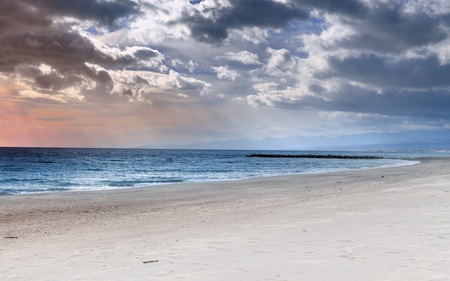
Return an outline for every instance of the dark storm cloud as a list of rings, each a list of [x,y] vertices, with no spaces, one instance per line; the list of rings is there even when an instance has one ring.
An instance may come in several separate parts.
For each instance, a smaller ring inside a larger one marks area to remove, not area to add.
[[[82,21],[88,21],[94,24],[110,27],[120,20],[139,13],[139,6],[131,0],[111,1],[80,0],[74,1],[46,0],[33,0],[11,1],[0,1],[0,71],[17,79],[33,89],[47,92],[63,90],[69,88],[88,89],[95,87],[95,83],[107,84],[109,89],[112,89],[112,79],[107,70],[124,69],[138,66],[144,61],[158,56],[157,52],[149,48],[135,47],[133,51],[128,52],[113,50],[99,42],[95,41],[78,29],[76,22],[64,20],[66,16]],[[90,67],[95,65],[100,67]]]
[[[75,66],[86,62],[99,64],[111,67],[125,66],[134,62],[134,58],[130,56],[125,56],[116,58],[104,53],[95,46],[92,41],[76,32],[69,32],[49,29],[46,33],[38,34],[28,32],[0,37],[0,71],[14,71],[17,65],[44,63],[60,68],[66,67],[71,68]]]
[[[351,81],[359,82],[364,84],[381,88],[392,89],[414,88],[417,89],[446,87],[450,87],[450,64],[441,65],[436,57],[419,58],[415,59],[401,60],[378,56],[373,54],[363,54],[356,57],[351,57],[343,59],[329,58],[330,70],[326,72],[317,74],[317,78],[340,78]]]
[[[65,23],[53,23],[55,19],[59,19],[64,16],[71,16],[81,19],[88,19],[103,24],[109,25],[121,18],[137,13],[137,8],[134,2],[128,0],[118,1],[102,1],[84,0],[70,1],[48,0],[24,0],[20,1],[1,1],[0,6],[0,70],[5,71],[14,71],[14,66],[26,64],[46,63],[59,68],[64,65],[69,68],[87,62],[113,67],[117,65],[125,66],[133,61],[132,56],[118,58],[114,58],[95,47],[93,42],[73,29],[71,24]]]
[[[43,27],[47,27],[51,23],[51,19],[47,17],[47,14],[42,14],[41,10],[37,9],[33,6],[17,1],[0,1],[0,35],[4,35],[6,33],[14,32],[33,31]]]
[[[34,87],[52,90],[58,90],[81,83],[86,79],[92,80],[101,83],[111,83],[111,78],[107,71],[103,70],[95,70],[87,66],[86,63],[99,65],[107,69],[113,69],[129,67],[137,65],[142,57],[151,57],[155,56],[154,51],[148,50],[138,50],[136,56],[133,54],[122,54],[118,55],[105,53],[100,49],[90,40],[74,31],[70,32],[62,31],[52,28],[46,31],[46,33],[36,34],[24,33],[0,37],[0,71],[4,73],[18,74],[29,81],[34,81]],[[42,73],[38,68],[42,64],[50,66],[54,71],[49,74]]]
[[[337,49],[341,48],[351,50],[368,50],[376,52],[389,52],[398,53],[410,48],[424,46],[430,44],[439,42],[446,39],[448,35],[447,31],[450,22],[447,16],[439,16],[426,9],[417,8],[412,11],[408,11],[408,6],[413,7],[412,2],[408,1],[392,1],[369,6],[368,4],[358,0],[333,1],[331,0],[293,0],[299,7],[315,9],[321,12],[338,16],[341,23],[349,27],[354,31],[354,35],[332,42],[328,42],[327,48],[333,49]]]
[[[344,85],[339,91],[329,95],[330,101],[321,100],[316,104],[317,108],[332,111],[337,111],[361,113],[368,113],[379,114],[389,116],[402,116],[446,119],[450,118],[450,112],[449,108],[450,100],[450,95],[447,89],[437,90],[428,89],[423,91],[408,90],[398,91],[386,91],[381,94],[374,91],[361,88],[356,86],[348,85]]]
[[[353,17],[364,17],[368,12],[368,6],[357,0],[332,1],[326,0],[294,0],[290,3],[282,3],[271,0],[231,0],[231,7],[208,8],[204,10],[195,9],[185,13],[181,21],[188,25],[191,30],[193,36],[196,40],[211,43],[217,43],[227,38],[229,29],[240,29],[244,27],[279,28],[285,27],[291,20],[305,20],[309,18],[312,9],[316,9],[327,12],[347,15]],[[207,16],[207,14],[213,14],[213,16]]]
[[[139,11],[139,7],[136,3],[129,0],[111,1],[76,0],[76,1],[46,0],[31,0],[29,1],[53,14],[59,15],[63,14],[75,17],[81,19],[93,20],[106,25],[112,25],[119,19],[132,15],[136,15]]]
[[[368,12],[368,8],[365,4],[358,0],[341,0],[337,1],[333,0],[294,0],[292,1],[301,7],[305,7],[313,8],[332,13],[336,13],[348,15],[353,17],[358,16],[358,17],[362,16]]]
[[[141,49],[134,52],[134,57],[138,58],[139,59],[145,60],[146,59],[155,57],[159,55],[156,51],[147,49]]]
[[[446,29],[448,25],[443,17],[434,16],[423,11],[417,11],[414,13],[406,13],[403,6],[399,4],[397,5],[381,5],[375,8],[367,9],[364,13],[355,15],[354,17],[342,19],[343,22],[354,30],[354,35],[335,42],[330,48],[341,48],[361,50],[368,50],[383,53],[399,53],[409,48],[420,47],[439,42],[446,39],[448,35]]]
[[[21,25],[27,25],[27,23],[37,23],[41,25],[45,25],[49,23],[52,17],[57,16],[69,16],[84,20],[91,20],[104,25],[111,25],[120,19],[131,15],[135,15],[139,13],[139,8],[137,4],[129,0],[111,1],[81,0],[72,1],[50,0],[29,0],[13,1],[7,0],[0,3],[0,13],[3,20],[6,18],[6,25],[9,25],[8,21],[13,21]]]
[[[244,27],[252,27],[277,28],[282,27],[294,19],[299,19],[303,20],[308,18],[307,12],[294,6],[268,0],[233,0],[230,7],[215,9],[209,9],[205,11],[194,10],[189,12],[185,12],[181,21],[191,28],[192,35],[196,40],[211,43],[217,43],[227,38],[229,29],[240,29]],[[214,14],[213,17],[206,17],[205,12]]]
[[[184,13],[182,20],[190,29],[192,35],[196,40],[211,43],[218,43],[227,38],[229,30],[247,27],[278,28],[285,27],[291,20],[304,20],[309,18],[309,14],[313,10],[339,16],[341,21],[355,31],[354,35],[328,44],[326,48],[363,49],[381,52],[400,52],[406,48],[421,46],[442,41],[447,37],[446,25],[448,27],[449,21],[444,17],[438,17],[425,11],[405,12],[405,7],[408,3],[403,1],[388,3],[381,3],[377,5],[370,6],[362,1],[356,0],[333,1],[327,0],[293,0],[290,4],[286,4],[269,0],[245,0],[241,1],[233,0],[230,7],[211,7],[200,9],[192,9]]]

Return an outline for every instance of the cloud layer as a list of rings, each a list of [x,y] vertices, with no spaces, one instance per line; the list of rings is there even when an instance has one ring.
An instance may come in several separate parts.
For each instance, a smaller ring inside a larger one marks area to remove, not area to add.
[[[49,0],[7,0],[0,3],[0,77],[17,85],[18,98],[63,103],[89,103],[102,95],[102,100],[119,97],[125,102],[136,102],[156,106],[171,103],[186,105],[190,101],[211,111],[230,111],[231,105],[264,110],[278,109],[292,112],[291,117],[302,112],[321,112],[323,116],[352,116],[365,124],[370,115],[376,124],[381,116],[409,124],[420,121],[432,126],[439,126],[450,118],[450,112],[446,107],[450,102],[450,10],[446,0],[391,0],[211,0],[195,1],[173,0],[93,0],[71,1]],[[380,128],[395,121],[377,123]]]

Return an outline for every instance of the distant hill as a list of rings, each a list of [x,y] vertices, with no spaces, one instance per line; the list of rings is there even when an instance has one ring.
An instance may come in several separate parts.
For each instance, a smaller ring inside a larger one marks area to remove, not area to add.
[[[409,150],[426,149],[424,150],[450,149],[450,130],[417,130],[415,131],[410,131],[390,133],[372,133],[349,135],[345,135],[337,137],[311,136],[301,136],[281,138],[266,138],[261,140],[245,139],[238,139],[223,141],[200,142],[183,145],[174,145],[146,146],[143,148],[160,148],[183,149],[228,149],[261,150],[403,150],[401,149]]]

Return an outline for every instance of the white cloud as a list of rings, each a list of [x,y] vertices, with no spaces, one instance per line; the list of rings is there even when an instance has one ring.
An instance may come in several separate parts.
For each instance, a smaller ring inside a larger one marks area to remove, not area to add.
[[[26,89],[18,91],[19,95],[19,96],[23,98],[34,99],[42,99],[54,101],[61,103],[70,103],[68,102],[74,103],[72,102],[80,103],[85,102],[85,98],[84,96],[79,94],[79,93],[80,92],[73,88],[71,92],[69,88],[69,94],[60,94],[62,93],[56,94],[48,94],[37,92],[31,89]]]
[[[245,65],[257,65],[261,63],[258,60],[258,55],[255,54],[248,51],[241,51],[237,53],[232,52],[228,52],[223,55],[215,57],[217,58],[215,59],[222,59],[232,61],[236,61],[241,63]]]
[[[184,65],[182,61],[179,59],[173,59],[171,62],[171,66],[174,67],[176,67]]]
[[[306,101],[306,99],[312,100],[323,99],[323,98],[318,96],[311,91],[308,86],[300,84],[293,87],[289,86],[282,88],[278,83],[272,82],[268,82],[266,83],[259,83],[254,85],[253,88],[256,92],[256,94],[247,96],[246,99],[249,104],[253,106],[256,106],[261,104],[267,106],[275,106],[278,104],[294,104],[299,102]]]
[[[260,93],[268,92],[272,92],[276,90],[277,89],[279,84],[275,82],[267,82],[265,83],[258,83],[253,85],[253,89]]]
[[[240,74],[235,71],[230,69],[226,64],[225,66],[213,67],[211,68],[217,73],[217,77],[220,79],[225,79],[233,81],[240,77]]]
[[[187,65],[186,68],[190,71],[188,72],[192,73],[196,70],[198,69],[198,64],[193,62],[194,61],[190,60]]]
[[[178,92],[177,95],[180,95],[179,90],[183,90],[189,92],[200,93],[200,95],[205,95],[209,94],[211,86],[210,84],[197,79],[184,76],[172,70],[167,74],[145,71],[119,70],[108,70],[96,65],[89,65],[89,67],[96,71],[107,71],[112,80],[111,91],[112,93],[126,96],[129,101],[151,103],[151,94],[157,92]]]
[[[291,54],[289,50],[285,49],[273,49],[269,47],[266,51],[268,55],[267,61],[258,69],[250,71],[250,75],[252,76],[252,80],[258,83],[275,82],[278,84],[284,84],[291,87],[297,83],[302,79],[306,79],[300,75],[301,71],[301,59]]]
[[[274,76],[288,76],[297,75],[298,71],[299,59],[296,57],[290,54],[289,50],[285,49],[276,50],[268,47],[267,52],[269,53],[270,57],[265,67],[265,71],[267,75]]]
[[[163,42],[166,40],[188,40],[190,33],[189,29],[185,25],[177,23],[182,14],[190,5],[188,1],[180,0],[143,0],[141,7],[143,13],[132,22],[129,27],[112,32],[106,32],[98,36],[102,41],[120,45],[127,45],[131,44],[140,45],[155,44]]]

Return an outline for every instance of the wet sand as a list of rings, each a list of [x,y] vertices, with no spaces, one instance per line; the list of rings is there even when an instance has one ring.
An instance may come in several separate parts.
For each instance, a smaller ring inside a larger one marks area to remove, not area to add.
[[[450,159],[423,159],[421,164],[396,168],[376,169],[312,175],[301,175],[212,183],[180,184],[134,189],[96,192],[70,192],[0,197],[0,280],[447,280],[450,275]]]

